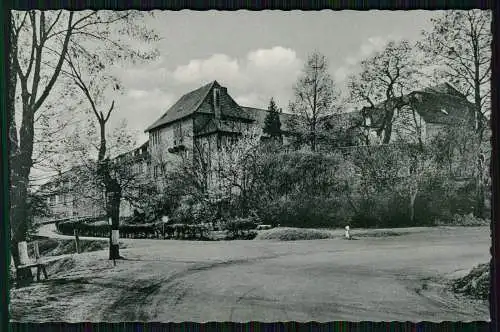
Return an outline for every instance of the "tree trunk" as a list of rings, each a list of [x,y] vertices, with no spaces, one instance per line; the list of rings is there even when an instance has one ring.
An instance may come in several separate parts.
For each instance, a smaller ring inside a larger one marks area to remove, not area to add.
[[[121,257],[119,251],[118,236],[116,239],[116,243],[113,243],[112,239],[113,237],[113,231],[118,233],[119,229],[119,213],[121,197],[121,191],[118,183],[114,178],[109,185],[108,204],[108,216],[111,220],[110,248],[109,255],[110,260],[120,259]]]
[[[474,213],[476,217],[484,219],[485,215],[486,206],[485,205],[485,190],[483,180],[483,162],[479,156],[477,163],[476,186],[476,192],[475,213]]]
[[[383,127],[383,136],[382,143],[385,144],[391,143],[390,142],[392,134],[392,124],[394,113],[394,109],[389,109],[391,110],[386,110]]]
[[[19,242],[26,241],[28,233],[28,219],[30,218],[27,204],[29,179],[32,163],[33,142],[34,130],[34,117],[31,108],[28,104],[27,99],[23,97],[23,117],[20,132],[20,145],[18,151],[13,151],[14,155],[11,155],[11,205],[10,209],[11,243],[11,248],[14,261],[17,267],[20,262],[19,254],[17,247]],[[32,278],[31,270],[26,271],[26,276]]]

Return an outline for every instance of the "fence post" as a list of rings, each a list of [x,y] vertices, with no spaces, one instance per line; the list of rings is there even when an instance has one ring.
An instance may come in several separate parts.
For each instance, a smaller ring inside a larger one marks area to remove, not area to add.
[[[39,244],[38,241],[35,241],[34,244],[34,255],[37,262],[40,260]]]
[[[29,264],[29,260],[27,242],[25,241],[23,241],[18,243],[18,248],[20,259],[20,263],[21,265],[25,265]]]
[[[76,253],[79,254],[80,252],[80,245],[78,232],[76,228],[74,228],[75,243]]]

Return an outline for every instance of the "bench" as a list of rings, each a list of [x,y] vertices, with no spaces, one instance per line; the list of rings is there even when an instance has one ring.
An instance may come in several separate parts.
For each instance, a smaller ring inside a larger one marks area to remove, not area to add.
[[[46,269],[46,265],[44,262],[38,261],[37,261],[23,265],[19,265],[17,268],[18,271],[24,269],[26,269],[36,267],[37,269],[37,281],[40,281],[40,277],[41,271],[43,274],[45,279],[48,279],[48,275]]]
[[[29,269],[36,267],[37,271],[37,281],[40,281],[40,274],[43,273],[44,278],[48,280],[48,275],[46,269],[46,263],[40,260],[40,256],[38,243],[36,240],[34,243],[34,249],[35,259],[28,257],[27,250],[27,246],[26,242],[22,243],[19,248],[22,253],[22,257],[21,264],[16,267],[18,281],[21,275],[24,275],[22,271],[26,271]]]

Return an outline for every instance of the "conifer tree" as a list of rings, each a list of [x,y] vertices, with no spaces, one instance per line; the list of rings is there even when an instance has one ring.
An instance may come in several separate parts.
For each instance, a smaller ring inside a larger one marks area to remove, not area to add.
[[[272,139],[282,142],[282,137],[280,117],[281,109],[278,108],[273,98],[271,98],[268,108],[268,112],[265,119],[265,122],[263,131],[267,135]]]

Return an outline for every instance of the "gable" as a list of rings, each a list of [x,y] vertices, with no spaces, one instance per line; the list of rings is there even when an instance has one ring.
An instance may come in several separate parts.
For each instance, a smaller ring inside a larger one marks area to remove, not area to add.
[[[148,132],[156,128],[161,127],[170,123],[192,115],[196,113],[214,114],[215,103],[214,89],[217,89],[220,97],[218,98],[220,114],[222,118],[236,118],[249,121],[252,120],[233,99],[227,92],[227,88],[220,86],[216,80],[203,86],[184,95],[162,115],[163,116],[146,129],[145,132]]]
[[[147,132],[159,127],[183,118],[189,116],[195,112],[207,97],[211,90],[214,84],[218,83],[214,81],[188,93],[184,95],[173,105],[156,121],[144,131]]]

